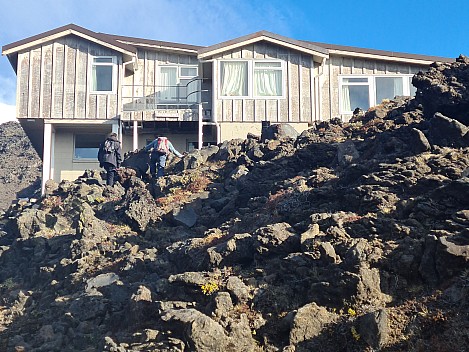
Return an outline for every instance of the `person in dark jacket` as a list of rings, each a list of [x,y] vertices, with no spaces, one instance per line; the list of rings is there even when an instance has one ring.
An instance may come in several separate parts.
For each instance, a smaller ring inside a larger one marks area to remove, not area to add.
[[[116,133],[111,133],[106,139],[100,146],[98,153],[98,160],[100,163],[100,167],[103,167],[107,171],[106,180],[106,185],[113,186],[117,178],[117,170],[120,166],[122,159],[120,142],[118,141]]]
[[[152,177],[156,179],[164,175],[164,169],[166,164],[167,156],[172,153],[181,158],[184,156],[184,155],[177,151],[167,137],[159,136],[155,136],[156,138],[143,148],[147,152],[151,150],[150,163],[150,172]]]

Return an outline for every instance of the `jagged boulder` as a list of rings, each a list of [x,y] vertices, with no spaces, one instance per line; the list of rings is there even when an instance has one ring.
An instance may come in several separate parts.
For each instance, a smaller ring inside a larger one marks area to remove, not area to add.
[[[449,63],[433,63],[427,71],[421,71],[414,76],[411,83],[417,88],[416,98],[423,106],[426,117],[431,117],[437,112],[461,122],[465,125],[469,125],[469,116],[467,112],[469,109],[469,93],[467,89],[469,85],[469,76],[467,68],[469,65],[469,60],[465,55],[460,55],[455,62]]]
[[[469,146],[469,128],[457,120],[449,118],[440,113],[435,113],[433,117],[429,120],[430,125],[428,133],[432,144],[444,147],[454,147],[456,148]]]
[[[332,323],[338,319],[337,315],[328,311],[326,308],[319,306],[313,302],[301,307],[296,313],[291,323],[289,338],[290,345],[295,345],[301,342],[306,341],[318,336],[327,325]]]
[[[261,139],[262,141],[278,139],[291,139],[295,140],[299,134],[291,125],[287,124],[273,124],[262,130]]]

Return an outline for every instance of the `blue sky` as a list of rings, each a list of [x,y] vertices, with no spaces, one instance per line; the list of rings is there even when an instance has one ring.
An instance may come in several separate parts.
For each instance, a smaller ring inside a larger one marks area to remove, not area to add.
[[[71,23],[84,27],[93,31],[120,35],[198,45],[210,45],[261,30],[265,30],[296,39],[376,49],[454,58],[462,54],[469,55],[469,0],[413,0],[378,0],[327,0],[323,1],[309,0],[290,1],[286,0],[114,0],[24,0],[18,1],[0,0],[0,47],[4,45]],[[7,57],[1,56],[0,61],[0,120],[14,116],[16,77]]]

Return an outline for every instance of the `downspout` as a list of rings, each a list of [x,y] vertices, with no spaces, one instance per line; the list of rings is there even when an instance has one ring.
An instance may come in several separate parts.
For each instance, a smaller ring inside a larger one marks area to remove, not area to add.
[[[316,96],[316,100],[318,116],[318,120],[321,121],[322,119],[322,86],[321,77],[323,77],[326,58],[323,58],[321,64],[318,69],[319,71],[318,75],[316,76],[318,80],[318,87]]]

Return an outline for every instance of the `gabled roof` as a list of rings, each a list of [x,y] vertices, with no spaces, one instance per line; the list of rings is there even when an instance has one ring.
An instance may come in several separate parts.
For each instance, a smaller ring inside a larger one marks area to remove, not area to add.
[[[317,61],[322,61],[323,58],[327,58],[329,53],[326,48],[310,43],[296,40],[266,31],[261,31],[244,36],[227,41],[211,46],[199,50],[198,59],[206,59],[212,57],[217,54],[232,50],[251,44],[262,41],[266,41],[275,44],[289,48],[312,55]]]
[[[118,41],[108,35],[94,32],[74,24],[70,24],[63,26],[10,44],[9,44],[2,47],[2,54],[7,55],[15,71],[18,52],[35,46],[44,43],[69,35],[74,35],[119,52],[130,58],[136,56],[137,50],[135,47]]]
[[[374,59],[405,62],[407,63],[426,64],[430,64],[436,61],[439,62],[453,62],[454,59],[442,57],[413,54],[371,49],[331,44],[317,42],[305,41],[305,42],[328,49],[330,54],[334,54],[338,55]]]
[[[130,56],[136,54],[136,50],[135,47],[117,41],[108,35],[94,32],[74,24],[69,24],[25,39],[3,46],[2,51],[3,55],[7,55],[13,53],[32,47],[39,44],[72,34],[91,41]]]

